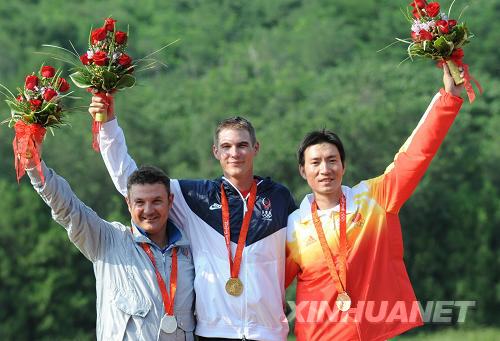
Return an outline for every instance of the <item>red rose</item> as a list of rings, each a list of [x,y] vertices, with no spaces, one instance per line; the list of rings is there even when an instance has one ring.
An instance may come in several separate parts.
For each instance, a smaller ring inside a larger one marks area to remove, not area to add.
[[[49,88],[44,92],[43,97],[45,101],[49,101],[56,96],[57,96],[57,92],[53,89]]]
[[[30,109],[33,111],[35,111],[41,106],[42,102],[43,101],[36,99],[32,99],[34,100],[30,100]]]
[[[25,82],[25,88],[29,90],[34,90],[34,89],[38,84],[38,77],[34,75],[30,75],[26,77]]]
[[[440,7],[440,6],[438,2],[430,2],[425,8],[425,10],[428,16],[433,17],[435,17],[438,13],[439,15]]]
[[[96,43],[105,39],[107,34],[107,32],[106,28],[102,27],[103,28],[98,28],[92,31],[91,34],[91,40],[92,44],[96,44]]]
[[[23,94],[22,96],[21,94],[17,96],[16,99],[18,102],[23,102],[24,101]]]
[[[85,55],[80,56],[80,61],[81,59],[82,64],[87,65],[89,64],[91,60],[88,57],[87,53],[83,54]]]
[[[55,68],[54,68],[51,66],[43,66],[41,69],[41,75],[46,78],[52,78],[55,74]]]
[[[457,24],[457,21],[452,19],[450,20],[448,20],[448,26],[451,28]]]
[[[451,55],[451,58],[455,60],[461,60],[464,56],[464,54],[463,49],[459,48],[454,50]]]
[[[114,31],[115,23],[117,21],[111,18],[106,18],[105,21],[104,28],[108,31]]]
[[[410,6],[413,6],[414,8],[418,8],[417,7],[421,9],[425,8],[427,4],[425,0],[415,0],[410,3]]]
[[[449,28],[448,23],[446,20],[440,20],[436,21],[436,26],[439,28],[440,32],[445,34],[449,32]]]
[[[414,8],[412,12],[413,16],[417,19],[420,19],[421,17],[421,11],[420,11],[416,8],[415,9]]]
[[[104,51],[98,51],[96,52],[95,52],[92,59],[93,59],[93,62],[97,65],[102,66],[106,64],[108,60],[107,55]]]
[[[432,40],[433,38],[432,34],[429,32],[425,30],[420,30],[419,35],[420,40],[425,41]]]
[[[115,39],[116,43],[121,44],[125,43],[127,40],[127,33],[126,33],[122,31],[117,31],[115,34]]]
[[[56,86],[60,92],[65,92],[69,90],[70,88],[70,84],[63,78],[58,78],[57,83],[56,81]]]
[[[132,60],[127,54],[124,53],[119,57],[118,62],[121,66],[127,66],[131,64]]]

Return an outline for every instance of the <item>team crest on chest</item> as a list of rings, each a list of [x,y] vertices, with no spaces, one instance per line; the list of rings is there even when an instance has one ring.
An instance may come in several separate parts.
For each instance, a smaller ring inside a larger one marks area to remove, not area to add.
[[[271,200],[268,198],[265,197],[261,199],[262,206],[261,215],[261,216],[263,220],[270,221],[272,220],[272,213]]]

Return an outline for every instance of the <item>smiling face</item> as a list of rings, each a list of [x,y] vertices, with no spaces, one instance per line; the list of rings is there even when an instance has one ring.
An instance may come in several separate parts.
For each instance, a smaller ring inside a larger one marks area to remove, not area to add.
[[[131,217],[133,222],[145,231],[149,235],[150,239],[154,241],[159,245],[166,241],[166,227],[169,211],[172,205],[173,199],[173,195],[168,193],[164,183],[155,183],[153,184],[133,184],[130,188],[126,199]]]
[[[316,197],[321,196],[332,196],[336,197],[340,195],[342,179],[345,172],[345,169],[342,163],[340,154],[337,146],[331,143],[323,143],[311,145],[304,150],[304,165],[299,165],[299,171],[302,177],[306,180]]]
[[[257,155],[259,148],[258,141],[253,144],[250,134],[247,130],[234,128],[225,128],[218,133],[217,144],[213,146],[213,153],[217,160],[218,159],[223,170],[224,176],[230,180],[240,180],[249,178],[253,179],[253,158]]]

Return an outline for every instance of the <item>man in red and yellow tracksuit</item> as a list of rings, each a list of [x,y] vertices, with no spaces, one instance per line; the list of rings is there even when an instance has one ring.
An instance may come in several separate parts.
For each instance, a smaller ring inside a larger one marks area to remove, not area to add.
[[[400,209],[413,192],[429,165],[458,113],[463,101],[459,96],[463,86],[456,86],[445,65],[444,76],[444,87],[434,98],[415,130],[397,154],[394,160],[382,175],[362,182],[351,188],[341,184],[345,169],[345,153],[341,142],[337,135],[328,131],[317,131],[307,135],[299,149],[299,167],[301,175],[306,179],[313,193],[305,197],[298,209],[289,216],[287,231],[287,263],[286,286],[297,277],[295,334],[298,340],[385,340],[423,324],[416,298],[403,261],[403,247],[400,221],[398,215]]]

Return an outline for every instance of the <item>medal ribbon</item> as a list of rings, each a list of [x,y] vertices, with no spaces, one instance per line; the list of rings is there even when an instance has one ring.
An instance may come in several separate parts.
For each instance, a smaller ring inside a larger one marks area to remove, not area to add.
[[[339,271],[337,271],[333,260],[332,252],[329,247],[322,227],[322,224],[317,212],[318,208],[316,201],[313,202],[311,206],[311,210],[313,221],[321,246],[325,258],[332,278],[334,281],[339,294],[346,292],[346,273],[347,251],[346,222],[346,200],[343,192],[340,198],[340,209],[339,216],[340,223],[339,254]],[[335,281],[336,278],[339,281]]]
[[[231,278],[238,278],[242,256],[243,249],[245,244],[247,233],[248,233],[249,225],[251,219],[256,198],[257,187],[255,181],[252,184],[250,191],[250,196],[248,200],[247,210],[242,223],[237,246],[234,259],[234,263],[231,255],[230,222],[230,215],[228,202],[223,185],[221,183],[221,197],[222,211],[223,229],[229,260]]]
[[[172,254],[172,269],[170,279],[170,297],[168,294],[165,283],[160,273],[157,268],[154,256],[148,243],[139,243],[144,250],[153,264],[155,271],[157,280],[161,293],[163,301],[165,312],[168,315],[174,315],[174,303],[177,285],[177,248],[174,248]]]

